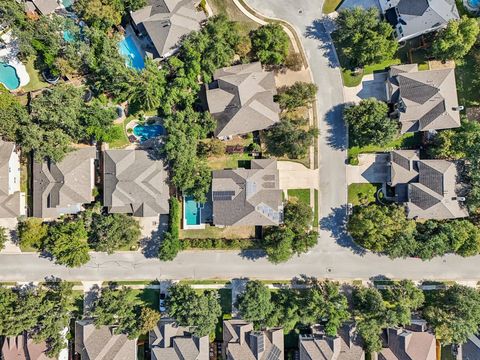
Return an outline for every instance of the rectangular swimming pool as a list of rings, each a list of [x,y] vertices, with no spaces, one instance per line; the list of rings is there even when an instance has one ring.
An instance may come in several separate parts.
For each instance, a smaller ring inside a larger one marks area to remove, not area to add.
[[[138,70],[142,70],[145,66],[144,60],[134,40],[131,35],[125,38],[119,42],[119,50],[121,54],[125,57],[127,66],[132,67]]]
[[[201,223],[201,218],[202,204],[197,203],[194,199],[193,196],[186,196],[184,199],[184,211],[185,215],[186,225],[200,225]]]

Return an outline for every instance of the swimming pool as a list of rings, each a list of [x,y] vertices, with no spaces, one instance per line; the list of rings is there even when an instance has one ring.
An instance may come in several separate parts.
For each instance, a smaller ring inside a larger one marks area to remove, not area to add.
[[[156,124],[152,125],[137,125],[133,128],[133,132],[136,136],[140,138],[140,141],[144,141],[151,138],[157,137],[164,134],[164,130],[163,126]]]
[[[122,55],[126,58],[126,65],[135,69],[140,70],[144,68],[145,66],[144,60],[135,43],[135,42],[131,36],[128,36],[119,42],[119,50]]]
[[[468,3],[470,7],[476,9],[480,9],[480,0],[468,0]]]
[[[192,226],[190,225],[200,225],[201,223],[201,218],[202,204],[197,203],[194,199],[193,196],[185,196],[184,201],[185,215],[186,225]]]
[[[64,30],[63,33],[63,39],[67,42],[73,42],[75,39],[75,37],[73,33],[69,30]]]
[[[7,89],[10,90],[14,90],[18,88],[20,84],[20,81],[17,75],[17,73],[14,67],[8,64],[4,63],[0,63],[0,83],[4,84]]]

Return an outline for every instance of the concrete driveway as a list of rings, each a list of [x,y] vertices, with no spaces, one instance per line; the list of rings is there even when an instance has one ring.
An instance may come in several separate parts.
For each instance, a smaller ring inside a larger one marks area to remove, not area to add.
[[[353,166],[351,165],[347,166],[347,180],[348,184],[357,183],[386,183],[388,179],[388,173],[389,169],[388,164],[389,154],[359,154],[359,166]]]
[[[387,101],[387,97],[386,84],[387,75],[386,71],[381,73],[378,73],[366,75],[363,78],[361,84],[355,87],[344,87],[345,101],[348,103],[359,103],[362,99],[371,98],[375,98],[382,101]]]
[[[319,184],[318,181],[319,173],[318,175],[318,170],[308,169],[303,165],[299,163],[288,161],[277,161],[277,167],[279,171],[279,181],[280,189],[284,190],[293,189],[318,189]]]

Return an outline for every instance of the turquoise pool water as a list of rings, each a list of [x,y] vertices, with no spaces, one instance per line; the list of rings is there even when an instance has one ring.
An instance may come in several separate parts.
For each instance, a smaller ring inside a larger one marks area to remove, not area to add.
[[[480,0],[468,0],[468,4],[473,8],[479,8],[480,10]]]
[[[8,64],[4,63],[0,63],[0,83],[4,84],[6,88],[10,90],[14,90],[18,88],[20,84],[20,81],[17,75],[15,68]]]
[[[119,50],[122,55],[126,58],[126,65],[135,69],[140,70],[144,68],[145,66],[144,60],[135,43],[132,37],[128,36],[119,42]]]
[[[202,205],[198,203],[194,200],[193,196],[187,196],[184,198],[185,216],[186,224],[189,225],[200,225],[201,223],[201,215]]]
[[[137,125],[133,128],[133,132],[136,136],[140,138],[141,142],[151,138],[157,137],[164,134],[164,130],[163,126],[157,124],[155,125]]]
[[[73,42],[75,39],[74,34],[72,34],[72,32],[68,30],[64,30],[63,33],[63,39],[68,42]]]
[[[73,5],[74,1],[75,0],[62,0],[62,3],[64,7],[68,9],[69,8]]]

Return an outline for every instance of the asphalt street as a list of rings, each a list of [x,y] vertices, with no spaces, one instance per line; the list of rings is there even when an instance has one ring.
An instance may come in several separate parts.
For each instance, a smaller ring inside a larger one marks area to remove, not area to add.
[[[480,256],[467,258],[451,255],[425,262],[418,259],[403,259],[391,260],[386,257],[364,252],[355,246],[345,232],[344,227],[346,216],[346,135],[341,113],[344,100],[340,71],[325,27],[330,25],[321,18],[322,1],[302,0],[246,0],[250,6],[265,16],[284,19],[294,26],[300,36],[309,61],[314,80],[319,89],[317,103],[320,133],[319,160],[319,214],[321,229],[318,245],[307,254],[280,265],[272,265],[258,252],[218,251],[184,251],[172,262],[162,263],[141,253],[117,253],[110,255],[95,253],[89,263],[81,268],[71,269],[56,265],[51,261],[36,254],[0,254],[0,281],[38,281],[52,275],[71,280],[183,279],[232,278],[247,277],[269,279],[286,279],[303,274],[340,280],[359,279],[365,280],[379,275],[394,278],[458,280],[476,280],[480,278]]]

